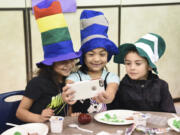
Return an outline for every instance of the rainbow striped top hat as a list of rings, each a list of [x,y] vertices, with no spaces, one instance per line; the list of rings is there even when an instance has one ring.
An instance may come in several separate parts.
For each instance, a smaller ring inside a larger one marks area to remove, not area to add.
[[[161,57],[164,54],[165,50],[166,47],[165,42],[162,37],[156,34],[152,33],[148,33],[142,37],[137,41],[133,44],[134,43],[126,43],[119,46],[119,54],[114,57],[114,61],[115,63],[119,63],[124,64],[124,59],[128,51],[134,48],[137,50],[139,55],[147,59],[149,65],[153,70],[156,73],[158,73],[157,68],[155,64]]]
[[[78,58],[81,56],[81,52],[74,52],[73,45],[68,28],[67,24],[63,15],[60,3],[58,0],[45,0],[40,3],[34,7],[34,12],[35,16],[39,29],[41,33],[42,42],[44,54],[44,60],[36,64],[39,68],[43,66],[43,65],[50,66],[55,62],[73,59]]]
[[[99,11],[88,10],[84,10],[81,14],[80,18],[81,36],[81,41],[82,47],[81,45],[80,51],[82,51],[83,55],[89,51],[90,51],[97,48],[104,48],[108,53],[108,61],[111,59],[112,55],[116,54],[118,53],[118,49],[116,45],[109,39],[107,34],[108,30],[108,22],[103,13]],[[80,59],[80,63],[83,64],[84,62],[84,56],[81,56]]]

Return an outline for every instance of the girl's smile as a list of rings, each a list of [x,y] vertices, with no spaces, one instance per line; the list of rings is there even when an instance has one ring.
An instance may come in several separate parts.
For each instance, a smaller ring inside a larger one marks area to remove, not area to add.
[[[93,49],[93,50],[86,53],[85,56],[85,63],[87,66],[89,70],[90,71],[98,73],[96,72],[102,72],[102,70],[105,66],[107,63],[107,59],[108,55],[107,51],[103,48],[95,48],[97,49]]]

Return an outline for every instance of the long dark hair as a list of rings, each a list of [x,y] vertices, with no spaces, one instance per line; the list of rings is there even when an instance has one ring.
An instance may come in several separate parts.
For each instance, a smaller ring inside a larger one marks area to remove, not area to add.
[[[54,72],[53,66],[55,65],[49,66],[44,66],[46,65],[43,66],[40,68],[39,69],[36,73],[37,76],[40,76],[48,78],[48,79],[53,81],[56,85],[58,88],[59,84],[59,79],[58,78],[59,74],[55,71]],[[65,77],[63,77],[63,83],[65,83]]]
[[[88,70],[88,66],[87,68],[86,64],[84,64],[80,66],[79,70],[85,74],[87,74]]]

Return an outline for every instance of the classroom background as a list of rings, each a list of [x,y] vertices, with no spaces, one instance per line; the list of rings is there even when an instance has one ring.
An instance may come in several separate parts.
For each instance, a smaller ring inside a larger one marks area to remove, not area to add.
[[[80,14],[83,9],[91,9],[103,11],[109,22],[109,29],[108,34],[110,39],[118,45],[129,42],[133,43],[140,37],[147,33],[152,32],[160,35],[166,40],[166,50],[164,56],[159,60],[157,65],[159,72],[159,76],[168,82],[170,91],[175,102],[180,101],[180,51],[180,0],[108,0],[76,0],[77,7],[76,12],[68,13],[64,13],[64,15],[68,25],[73,43],[76,51],[79,49],[81,44],[80,39]],[[31,0],[1,0],[0,4],[0,60],[1,64],[0,69],[0,93],[9,92],[7,91],[23,90],[29,80],[33,77],[33,73],[38,69],[35,64],[43,59],[43,53],[40,33],[33,14],[31,4]],[[118,74],[122,78],[125,73],[124,66],[115,64],[112,59],[108,66],[108,70]]]

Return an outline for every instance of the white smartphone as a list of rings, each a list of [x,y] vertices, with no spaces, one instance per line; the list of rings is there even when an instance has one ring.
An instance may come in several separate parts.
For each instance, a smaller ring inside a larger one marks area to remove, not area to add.
[[[102,80],[87,80],[83,81],[77,82],[70,84],[67,85],[70,86],[70,89],[75,91],[74,98],[73,100],[79,100],[84,99],[91,98],[97,95],[97,93],[102,92],[100,91],[104,91],[104,81]]]

